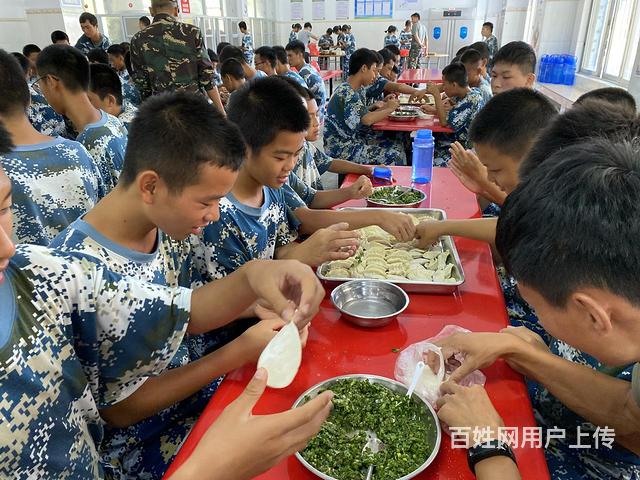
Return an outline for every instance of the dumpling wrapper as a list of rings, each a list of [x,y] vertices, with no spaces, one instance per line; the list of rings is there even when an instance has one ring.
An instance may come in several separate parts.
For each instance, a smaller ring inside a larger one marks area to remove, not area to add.
[[[257,362],[257,367],[266,369],[268,373],[267,382],[267,386],[274,388],[284,388],[290,385],[294,379],[301,364],[302,350],[298,329],[293,322],[289,322],[276,334],[263,350]]]

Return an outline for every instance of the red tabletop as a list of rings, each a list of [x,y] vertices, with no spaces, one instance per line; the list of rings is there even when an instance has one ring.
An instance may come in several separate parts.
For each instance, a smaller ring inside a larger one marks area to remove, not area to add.
[[[322,79],[324,80],[328,80],[332,78],[335,78],[340,77],[344,74],[342,70],[321,70],[319,73]]]
[[[396,81],[399,83],[405,83],[409,84],[418,83],[442,83],[442,71],[437,68],[429,68],[423,69],[408,69],[403,71]]]
[[[303,363],[294,382],[284,390],[268,389],[254,409],[255,414],[275,413],[289,408],[303,391],[321,381],[334,376],[353,373],[376,374],[392,378],[398,353],[394,351],[437,334],[444,325],[455,324],[476,331],[496,331],[507,325],[508,319],[489,248],[486,244],[466,239],[455,239],[467,279],[456,294],[448,295],[410,294],[410,305],[397,320],[380,329],[363,329],[342,320],[327,296],[313,322],[307,345],[303,353]],[[522,378],[501,361],[484,370],[487,377],[486,388],[493,403],[509,427],[535,427],[535,423],[525,384]],[[432,183],[417,187],[428,194],[423,206],[445,209],[449,218],[469,218],[481,215],[476,200],[447,169],[434,168]],[[255,366],[251,365],[228,374],[191,432],[165,478],[172,474],[189,456],[206,430],[225,407],[241,393],[255,371]],[[474,479],[467,466],[465,450],[451,448],[450,438],[443,433],[442,447],[434,463],[416,479],[445,480]],[[523,479],[542,480],[550,478],[542,449],[528,447],[515,450]],[[292,456],[257,478],[263,480],[317,480]],[[391,167],[399,184],[410,185],[411,167]],[[362,200],[349,202],[348,206],[365,206]],[[357,178],[350,176],[345,184]]]
[[[431,119],[422,119],[418,118],[414,120],[406,122],[402,122],[394,121],[388,118],[373,124],[373,130],[398,131],[409,132],[419,130],[430,130],[434,132],[441,132],[452,133],[454,132],[453,128],[441,126],[438,119],[434,117]]]

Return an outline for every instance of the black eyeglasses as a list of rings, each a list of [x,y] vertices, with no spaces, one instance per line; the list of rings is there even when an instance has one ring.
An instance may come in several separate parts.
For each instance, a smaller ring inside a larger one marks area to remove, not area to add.
[[[50,74],[46,74],[37,78],[32,84],[33,85],[37,84],[39,82],[43,79],[47,77],[50,77],[55,80],[60,80],[59,77]]]

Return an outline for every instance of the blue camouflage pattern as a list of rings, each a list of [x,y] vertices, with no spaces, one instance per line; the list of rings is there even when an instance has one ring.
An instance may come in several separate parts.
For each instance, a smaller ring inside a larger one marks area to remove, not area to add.
[[[123,105],[122,110],[120,114],[117,118],[124,126],[128,132],[131,123],[134,119],[138,112],[138,108],[128,102],[125,102]]]
[[[356,50],[356,40],[354,34],[348,33],[350,34],[344,34],[344,38],[343,41],[345,45],[344,52],[345,54],[343,58],[343,80],[346,81],[349,76],[349,65],[351,56]]]
[[[286,200],[287,184],[278,190],[263,186],[264,202],[259,209],[242,204],[230,193],[220,201],[220,219],[205,227],[200,236],[191,235],[194,263],[203,280],[207,282],[222,278],[236,270],[244,264],[254,259],[273,259],[277,248],[293,242],[298,236],[297,231],[299,224]]]
[[[77,141],[84,145],[96,163],[104,181],[107,193],[113,189],[117,183],[121,171],[123,167],[126,148],[128,138],[125,126],[115,117],[101,110],[100,111],[101,117],[97,122],[87,125],[81,133],[77,136]]]
[[[44,135],[51,136],[67,136],[67,130],[64,118],[53,109],[49,104],[43,94],[30,84],[29,89],[31,99],[30,104],[27,110],[27,115],[34,128]]]
[[[242,35],[241,44],[243,50],[243,54],[246,61],[249,65],[253,65],[254,58],[254,54],[253,39],[251,33],[247,33]]]
[[[93,49],[99,48],[105,51],[111,46],[111,42],[107,36],[101,33],[101,37],[100,41],[96,44],[84,34],[80,37],[75,45],[75,48],[79,49],[82,53],[86,55]]]
[[[154,415],[126,428],[105,427],[105,437],[100,448],[100,459],[106,478],[161,478],[168,468],[178,449],[222,380],[221,376],[195,394]],[[156,250],[150,254],[132,250],[109,240],[83,219],[78,219],[52,242],[51,247],[68,252],[77,252],[97,259],[108,267],[110,271],[151,283],[171,287],[189,287],[194,280],[189,242],[173,240],[161,231],[157,232]],[[202,335],[192,335],[185,338],[168,365],[169,369],[178,368],[198,359],[224,342],[225,337],[218,338],[212,332]]]
[[[299,70],[299,74],[305,82],[307,87],[313,94],[319,109],[319,119],[322,123],[325,113],[327,95],[325,85],[323,80],[319,73],[309,64],[305,63]]]
[[[315,190],[323,190],[321,175],[328,171],[333,160],[311,142],[305,140],[303,148],[294,167],[293,172],[303,183]]]
[[[113,406],[139,388],[145,377],[161,372],[171,360],[186,331],[189,314],[191,293],[190,289],[172,289],[144,283],[109,272],[105,266],[82,257],[64,254],[40,246],[18,245],[16,254],[11,260],[0,289],[3,307],[2,311],[0,355],[0,389],[3,393],[0,411],[0,450],[3,454],[0,470],[0,478],[75,479],[102,478],[96,450],[102,439],[103,424],[97,409]]]
[[[450,134],[440,133],[435,133],[436,143],[434,153],[434,166],[442,167],[446,167],[451,159],[451,155],[449,149],[452,143],[458,141],[467,149],[471,148],[471,144],[468,137],[469,129],[471,123],[479,111],[484,107],[485,103],[482,95],[479,91],[471,89],[464,98],[452,98],[454,106],[448,114],[448,126],[452,128],[454,132]]]
[[[0,163],[11,180],[13,189],[14,237],[17,243],[28,243],[46,246],[61,231],[95,205],[106,193],[106,187],[101,174],[88,152],[80,143],[60,137],[56,137],[45,143],[15,147],[13,151],[0,156]]]
[[[287,70],[282,76],[290,78],[297,82],[300,85],[305,88],[308,88],[307,84],[303,78],[296,72],[292,70]]]
[[[384,37],[384,47],[386,47],[392,45],[396,46],[396,47],[400,48],[400,39],[394,34],[389,34]]]
[[[361,123],[361,118],[369,112],[365,93],[363,89],[356,90],[346,81],[337,87],[329,102],[324,130],[324,141],[325,153],[331,157],[349,160],[359,164],[398,165],[406,165],[406,156],[403,143],[399,137],[393,134],[387,135],[383,132],[375,131]]]

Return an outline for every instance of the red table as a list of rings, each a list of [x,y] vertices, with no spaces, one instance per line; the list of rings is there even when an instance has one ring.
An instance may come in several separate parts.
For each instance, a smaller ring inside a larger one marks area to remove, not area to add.
[[[442,70],[435,68],[429,68],[425,69],[408,69],[403,71],[396,81],[399,83],[413,84],[416,83],[442,83]]]
[[[314,319],[308,342],[303,354],[303,362],[295,381],[284,390],[268,389],[253,411],[257,414],[274,413],[288,409],[303,391],[321,381],[334,376],[351,373],[375,374],[393,378],[394,365],[398,354],[393,351],[434,335],[445,325],[456,324],[477,331],[496,331],[507,325],[507,315],[495,272],[489,247],[480,242],[456,238],[456,243],[467,279],[455,295],[432,295],[410,294],[410,304],[397,321],[378,329],[363,329],[341,320],[338,312],[326,297],[318,314]],[[523,379],[503,362],[499,362],[484,371],[487,377],[486,387],[490,397],[508,427],[536,426]],[[480,213],[475,197],[464,188],[448,169],[434,168],[432,183],[420,186],[428,195],[423,205],[445,209],[449,218],[476,218]],[[208,427],[226,406],[241,393],[255,370],[255,366],[251,365],[233,372],[227,376],[199,419],[168,472],[167,476],[174,472],[189,456]],[[467,467],[465,450],[451,448],[450,437],[443,435],[442,447],[435,461],[418,479],[443,480],[461,480],[474,478]],[[539,480],[550,479],[542,450],[528,447],[515,450],[523,479]],[[318,480],[309,472],[292,456],[258,478],[264,480]],[[403,185],[410,184],[411,167],[392,167],[394,176]],[[362,200],[349,202],[348,206],[365,206]],[[357,177],[351,175],[345,183],[352,181]]]
[[[387,118],[373,124],[373,130],[395,131],[410,132],[418,130],[430,130],[433,132],[439,132],[452,133],[455,131],[451,128],[441,126],[437,118],[429,119],[419,119],[421,118],[406,122],[397,122]]]
[[[330,92],[329,95],[331,96],[333,92],[333,79],[336,78],[342,77],[344,71],[340,70],[320,70],[320,75],[324,81],[329,81]]]

